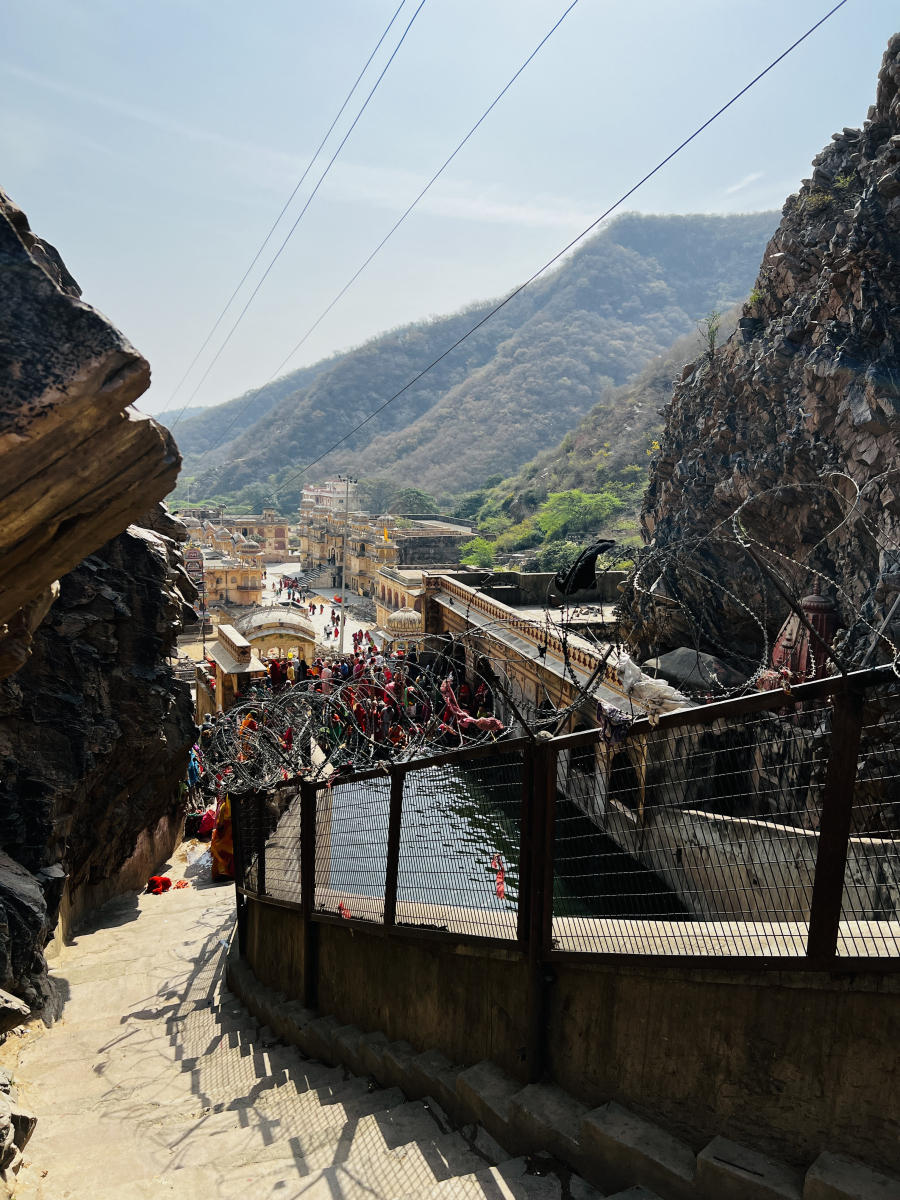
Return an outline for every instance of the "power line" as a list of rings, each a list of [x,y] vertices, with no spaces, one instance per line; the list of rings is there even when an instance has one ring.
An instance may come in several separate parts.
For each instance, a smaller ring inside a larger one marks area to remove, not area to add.
[[[166,411],[179,391],[214,334],[265,248],[322,150],[376,54],[405,4],[407,0],[401,0],[400,4],[378,41],[311,159],[270,229],[240,281],[164,407],[158,414],[153,414],[158,418]]]
[[[248,402],[225,428],[214,443],[206,449],[191,470],[196,470],[202,460],[216,448],[228,432],[247,411],[261,393],[283,369],[312,333],[380,251],[470,139],[513,84],[576,5],[579,0],[574,0],[544,37],[445,161],[355,273],[261,387],[253,394]]]
[[[290,239],[364,112],[400,49],[426,0],[421,0],[389,59],[376,81],[354,120],[345,134],[318,180],[285,238],[249,297],[238,317],[189,398],[185,410],[215,365]],[[169,428],[173,430],[181,414]]]
[[[537,271],[511,293],[427,366],[382,404],[324,452],[281,483],[273,493],[275,498],[291,483],[320,462],[383,411],[473,334],[591,232],[703,132],[776,66],[849,1],[840,0],[835,6],[783,52],[616,201],[602,214],[564,247]]]

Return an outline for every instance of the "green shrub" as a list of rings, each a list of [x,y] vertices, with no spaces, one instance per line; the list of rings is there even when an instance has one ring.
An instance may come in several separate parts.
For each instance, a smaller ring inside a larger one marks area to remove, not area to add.
[[[460,564],[482,567],[492,567],[494,545],[483,537],[477,537],[461,545]]]
[[[535,528],[532,518],[527,518],[523,521],[512,526],[499,536],[496,541],[496,549],[505,552],[513,552],[532,548],[542,544],[543,536],[541,532]]]
[[[624,503],[612,485],[597,493],[586,493],[577,488],[563,492],[551,493],[535,517],[535,522],[548,542],[563,540],[569,534],[582,532],[600,527],[614,512],[623,507]]]
[[[567,570],[574,562],[581,552],[585,549],[584,545],[567,540],[550,543],[541,548],[536,557],[539,570],[546,572],[557,572]]]

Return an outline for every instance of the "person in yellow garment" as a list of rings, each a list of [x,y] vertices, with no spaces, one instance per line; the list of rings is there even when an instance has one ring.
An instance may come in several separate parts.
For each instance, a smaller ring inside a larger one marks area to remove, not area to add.
[[[226,793],[219,807],[214,828],[212,833],[211,848],[212,863],[211,874],[213,881],[229,881],[234,879],[234,856],[230,796]]]

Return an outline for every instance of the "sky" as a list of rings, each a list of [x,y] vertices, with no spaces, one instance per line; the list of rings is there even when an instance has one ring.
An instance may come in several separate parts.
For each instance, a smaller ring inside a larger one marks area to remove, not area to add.
[[[147,412],[215,404],[395,326],[508,292],[551,258],[832,7],[835,0],[716,0],[580,0],[391,240],[291,357],[290,353],[567,8],[568,0],[406,0],[318,159],[313,156],[401,0],[106,0],[33,0],[5,9],[0,58],[0,186],[25,210],[36,233],[57,246],[88,301],[109,316],[151,363],[153,384],[139,404]],[[881,55],[900,18],[889,0],[851,0],[626,203],[624,212],[747,212],[780,207],[834,131],[861,124],[873,99]],[[402,44],[238,327],[213,364],[213,358],[412,21]],[[311,160],[308,176],[205,350],[188,370]]]

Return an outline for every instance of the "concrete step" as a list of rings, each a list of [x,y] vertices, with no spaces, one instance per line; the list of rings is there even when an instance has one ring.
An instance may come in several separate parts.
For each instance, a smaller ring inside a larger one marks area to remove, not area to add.
[[[556,1174],[538,1175],[528,1173],[528,1162],[523,1156],[494,1167],[484,1167],[475,1172],[449,1179],[407,1197],[406,1200],[502,1200],[563,1200],[562,1182]],[[598,1193],[594,1193],[596,1200],[603,1200]],[[590,1200],[586,1195],[580,1200]]]

